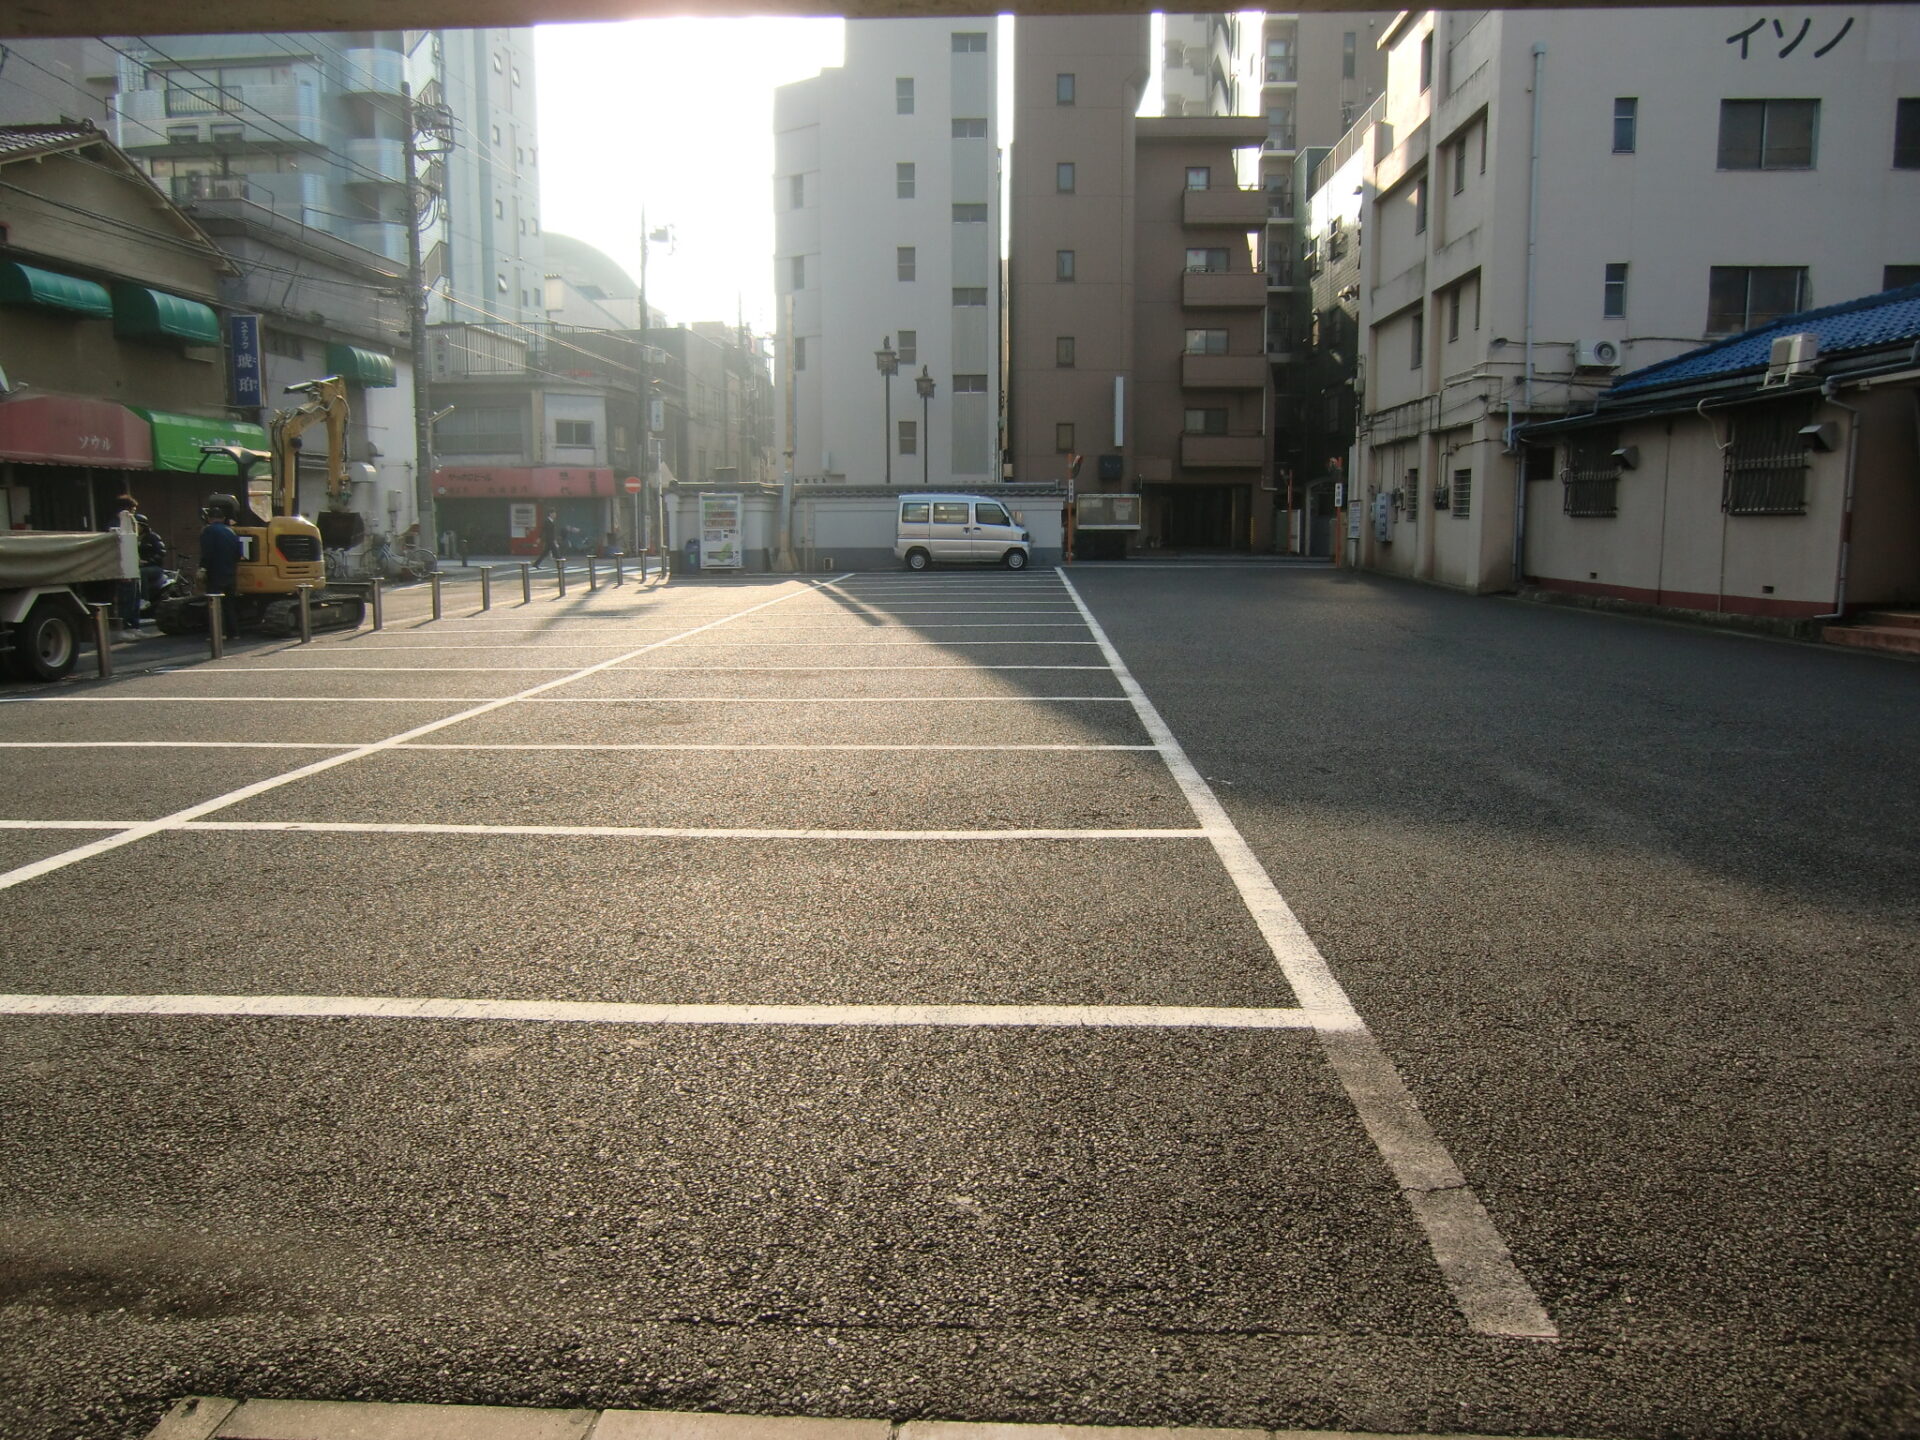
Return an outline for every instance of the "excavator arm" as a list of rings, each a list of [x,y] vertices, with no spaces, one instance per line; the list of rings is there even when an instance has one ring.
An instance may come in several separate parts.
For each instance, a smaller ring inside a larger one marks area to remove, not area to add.
[[[335,376],[287,386],[287,393],[305,393],[310,399],[292,410],[276,412],[269,428],[272,451],[275,513],[289,515],[297,513],[297,481],[301,434],[316,424],[325,423],[328,438],[327,491],[329,508],[343,510],[349,507],[351,490],[346,458],[346,429],[349,411],[345,381]]]

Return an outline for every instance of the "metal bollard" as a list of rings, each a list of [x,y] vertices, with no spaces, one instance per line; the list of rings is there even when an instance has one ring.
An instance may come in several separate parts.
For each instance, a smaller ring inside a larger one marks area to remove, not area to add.
[[[311,644],[312,636],[311,599],[311,585],[303,584],[298,587],[298,608],[300,644]]]
[[[486,611],[491,609],[492,567],[482,567],[480,572],[481,590],[481,611]]]
[[[92,615],[96,647],[98,675],[102,679],[110,679],[114,673],[110,652],[109,627],[109,611],[111,607],[105,604],[89,604]]]
[[[224,658],[224,597],[218,594],[212,594],[207,597],[208,602],[207,617],[211,659],[218,660]]]
[[[526,562],[521,562],[520,567],[523,597],[522,604],[531,604],[531,565]]]
[[[372,619],[371,628],[376,631],[383,629],[383,580],[376,576],[370,583],[370,600]]]
[[[442,575],[436,570],[430,577],[431,597],[431,618],[435,621],[439,621],[442,617],[443,606],[442,593]]]
[[[588,588],[590,592],[596,591],[598,586],[597,571],[597,563],[595,557],[589,556],[587,570],[588,582]]]
[[[623,586],[624,582],[624,576],[623,557],[617,553],[614,557],[614,584],[616,588]]]
[[[558,596],[563,597],[567,594],[567,574],[564,561],[556,559],[556,576]]]

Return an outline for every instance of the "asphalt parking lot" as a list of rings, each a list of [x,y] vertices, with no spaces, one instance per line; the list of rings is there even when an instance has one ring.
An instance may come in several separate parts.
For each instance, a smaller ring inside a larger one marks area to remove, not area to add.
[[[1915,1434],[1920,1163],[1914,968],[1920,917],[1920,666],[1449,594],[1300,567],[1091,567],[1066,572],[882,574],[628,585],[495,603],[456,583],[437,623],[418,589],[389,599],[386,628],[235,647],[225,659],[0,694],[0,1104],[0,1434],[138,1436],[183,1394],[929,1418],[1665,1437]]]

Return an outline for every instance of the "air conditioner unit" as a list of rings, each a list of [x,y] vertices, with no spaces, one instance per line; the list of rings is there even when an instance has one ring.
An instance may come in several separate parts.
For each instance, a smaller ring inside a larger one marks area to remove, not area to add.
[[[1816,333],[1804,332],[1777,337],[1771,342],[1768,367],[1763,380],[1763,388],[1783,385],[1795,378],[1812,373],[1819,354],[1819,337]]]
[[[1621,352],[1618,342],[1603,339],[1576,341],[1574,347],[1575,368],[1583,370],[1617,370],[1621,362]]]

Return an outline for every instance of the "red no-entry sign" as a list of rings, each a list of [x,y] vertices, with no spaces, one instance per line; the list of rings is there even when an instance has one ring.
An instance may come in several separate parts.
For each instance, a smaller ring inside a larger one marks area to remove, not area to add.
[[[622,482],[625,490],[629,493],[640,493],[644,487],[644,483],[639,477],[627,477]]]

